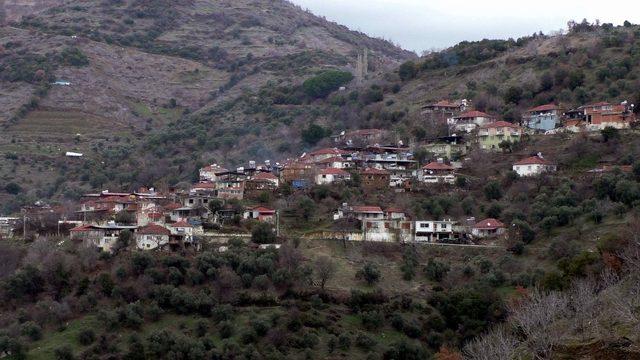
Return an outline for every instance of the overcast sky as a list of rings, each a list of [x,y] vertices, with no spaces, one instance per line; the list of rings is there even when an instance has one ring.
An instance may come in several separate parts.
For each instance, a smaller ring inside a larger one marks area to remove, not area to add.
[[[324,0],[290,0],[318,15],[371,35],[390,40],[406,49],[415,51],[419,53],[424,50],[445,48],[464,40],[480,40],[484,38],[515,38],[541,31],[547,33],[565,28],[568,20],[580,21],[584,18],[620,24],[627,19],[634,23],[640,23],[640,0],[536,0],[532,1],[502,0]]]

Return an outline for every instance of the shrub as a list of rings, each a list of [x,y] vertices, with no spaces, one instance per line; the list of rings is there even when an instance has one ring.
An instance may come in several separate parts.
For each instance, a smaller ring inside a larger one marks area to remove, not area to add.
[[[438,282],[442,281],[451,268],[446,264],[430,258],[425,268],[425,274],[429,280]]]
[[[343,85],[349,82],[353,79],[353,75],[349,72],[334,70],[329,70],[307,80],[303,84],[303,89],[306,95],[313,98],[324,98],[334,91],[339,89]]]
[[[54,351],[54,356],[56,360],[71,360],[75,359],[75,358],[71,349],[69,346],[61,346],[63,347],[56,348]]]
[[[5,191],[10,194],[15,195],[16,195],[22,192],[22,187],[19,185],[13,182],[9,182],[4,188]]]
[[[344,334],[340,334],[338,338],[338,347],[343,350],[345,351],[349,349],[351,346],[351,339],[349,335],[350,334],[342,333]]]
[[[221,339],[226,339],[232,337],[235,331],[234,327],[232,323],[228,321],[226,321],[222,323],[221,322],[219,331]]]
[[[376,311],[371,311],[369,312],[365,312],[361,314],[362,320],[362,324],[366,329],[371,331],[379,329],[383,325],[384,321],[384,317],[380,312]]]
[[[90,329],[86,329],[79,332],[78,337],[77,339],[80,344],[84,346],[87,346],[91,344],[95,341],[95,333]]]
[[[403,331],[408,337],[413,338],[417,338],[421,336],[422,334],[422,329],[420,325],[417,321],[413,320],[404,324],[403,329]]]
[[[376,283],[380,280],[381,275],[380,271],[376,265],[371,263],[366,263],[363,268],[356,273],[356,278],[360,279],[364,279],[367,283],[367,284],[372,285]]]
[[[259,223],[253,228],[252,233],[251,239],[253,243],[260,244],[271,244],[276,242],[277,238],[275,233],[270,223]]]
[[[523,242],[527,244],[531,243],[535,238],[536,237],[536,233],[535,232],[529,224],[523,221],[519,220],[514,220],[513,223],[515,227],[518,231],[522,241]]]
[[[21,334],[25,336],[29,337],[30,340],[35,341],[40,340],[42,337],[42,328],[37,324],[33,322],[30,321],[23,324],[22,323],[21,330]]]
[[[376,340],[367,335],[363,333],[359,333],[356,338],[355,342],[357,346],[367,351],[369,351],[374,348],[377,344]]]
[[[402,64],[399,69],[399,75],[401,80],[403,81],[407,81],[413,79],[417,74],[417,69],[416,64],[412,61],[407,61]]]
[[[517,86],[511,86],[513,87],[509,87],[505,93],[504,98],[505,103],[509,103],[518,104],[522,98],[523,94],[523,89]]]
[[[61,63],[65,65],[80,67],[88,65],[89,61],[87,57],[79,48],[75,47],[67,47],[62,51],[60,55]]]
[[[145,252],[137,252],[132,255],[131,261],[131,265],[133,270],[136,274],[143,274],[147,268],[153,265],[154,259],[151,255]]]
[[[383,90],[378,87],[372,86],[371,88],[366,91],[363,95],[363,103],[366,105],[382,101],[384,99],[384,95],[382,91]]]
[[[484,193],[487,200],[500,200],[502,197],[502,187],[500,183],[496,181],[490,181],[484,188]]]
[[[392,344],[388,350],[384,352],[383,357],[384,360],[400,359],[411,360],[427,359],[430,358],[430,354],[421,346],[417,343],[413,342],[408,342],[403,340],[399,342]]]
[[[324,138],[330,135],[330,131],[317,124],[310,124],[307,128],[302,131],[302,140],[306,143],[310,145],[314,145]]]
[[[613,127],[608,126],[601,130],[601,134],[603,138],[604,142],[608,142],[612,140],[616,140],[620,138],[619,130]]]

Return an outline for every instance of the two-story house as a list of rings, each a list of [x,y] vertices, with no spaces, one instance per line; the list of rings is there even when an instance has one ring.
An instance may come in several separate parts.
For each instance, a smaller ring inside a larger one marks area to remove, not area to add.
[[[455,238],[456,236],[454,229],[455,221],[449,220],[443,220],[441,221],[416,221],[414,228],[414,240],[417,242],[431,242],[429,243],[451,240]]]
[[[503,121],[499,121],[481,126],[477,134],[479,144],[481,149],[486,150],[495,150],[499,149],[501,143],[507,141],[513,143],[520,142],[523,134],[522,128],[514,124]]]
[[[529,109],[523,116],[523,124],[528,128],[539,131],[546,132],[555,129],[561,123],[562,111],[560,107],[554,104],[546,104]]]
[[[455,168],[450,165],[444,163],[440,161],[432,162],[422,167],[418,174],[419,181],[426,183],[433,184],[442,183],[447,184],[451,184],[455,183],[456,176],[455,173]]]
[[[170,237],[171,235],[171,231],[163,226],[155,224],[149,224],[139,229],[138,229],[135,235],[136,240],[137,248],[141,250],[151,250],[160,249],[164,247],[169,244]]]

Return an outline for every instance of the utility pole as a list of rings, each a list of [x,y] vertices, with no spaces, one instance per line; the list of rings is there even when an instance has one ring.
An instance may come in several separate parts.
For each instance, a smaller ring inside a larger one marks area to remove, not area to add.
[[[276,210],[276,236],[279,237],[280,237],[280,221],[279,210]]]

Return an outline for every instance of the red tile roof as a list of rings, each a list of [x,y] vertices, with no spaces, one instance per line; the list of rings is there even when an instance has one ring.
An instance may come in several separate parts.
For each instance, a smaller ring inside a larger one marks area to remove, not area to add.
[[[474,110],[475,111],[472,111],[466,112],[456,117],[457,118],[475,118],[480,117],[493,118],[493,116],[483,112]]]
[[[328,168],[320,171],[320,174],[323,175],[336,175],[347,176],[351,175],[346,171],[338,168]]]
[[[506,225],[501,222],[493,218],[490,218],[483,220],[475,224],[473,228],[475,229],[486,230],[491,230],[499,228],[504,228],[505,226]]]
[[[544,165],[550,165],[550,162],[538,156],[533,156],[519,161],[514,164],[515,165],[537,165],[535,164]]]
[[[277,180],[278,178],[274,175],[272,173],[266,172],[260,172],[254,176],[253,179],[254,180]]]
[[[532,108],[527,111],[530,112],[539,112],[555,110],[559,110],[559,108],[557,105],[553,104],[545,104],[547,105],[543,105]]]
[[[97,200],[96,199],[96,203],[133,203],[133,199],[132,201],[128,196],[109,196],[107,197],[101,198]]]
[[[164,206],[163,207],[165,210],[170,211],[175,210],[182,207],[182,205],[177,203],[171,203]]]
[[[191,228],[193,226],[188,223],[184,221],[180,221],[175,223],[174,223],[169,226],[176,228],[179,227],[181,227]]]
[[[275,214],[276,210],[262,206],[257,206],[249,209],[252,211],[256,211],[262,214]]]
[[[70,230],[70,231],[75,232],[79,232],[88,231],[93,229],[93,226],[91,225],[83,225],[76,227]]]
[[[143,235],[171,235],[170,231],[164,227],[156,224],[149,224],[139,229],[138,229],[137,233]]]
[[[373,168],[367,168],[362,171],[362,174],[369,175],[387,175],[391,173],[385,170]]]
[[[455,169],[451,166],[443,163],[433,162],[432,162],[422,167],[424,168],[421,169],[428,170],[453,170]]]
[[[354,206],[353,209],[354,212],[363,213],[383,213],[383,211],[380,207],[376,206]]]
[[[494,122],[481,126],[482,129],[497,128],[509,127],[510,128],[518,129],[521,128],[517,125],[509,122],[503,121],[496,121],[498,122]]]

